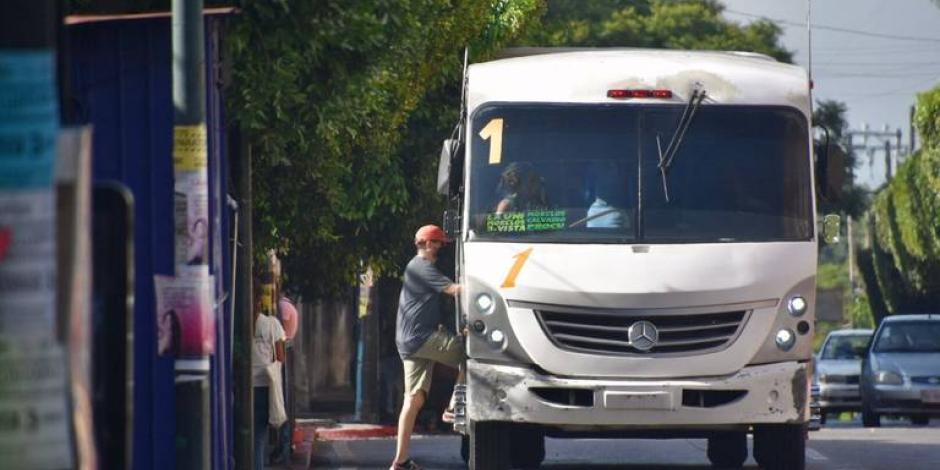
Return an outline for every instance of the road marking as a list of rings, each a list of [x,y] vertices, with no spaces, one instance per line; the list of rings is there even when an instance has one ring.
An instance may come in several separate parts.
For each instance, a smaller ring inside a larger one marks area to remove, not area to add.
[[[806,447],[806,455],[809,459],[819,461],[829,461],[828,457],[813,449]]]

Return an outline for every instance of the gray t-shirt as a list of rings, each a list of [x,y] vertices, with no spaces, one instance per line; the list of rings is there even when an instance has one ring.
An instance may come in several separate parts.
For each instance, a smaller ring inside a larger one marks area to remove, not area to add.
[[[418,351],[423,344],[436,330],[441,321],[440,316],[440,294],[453,282],[438,270],[433,263],[419,256],[415,256],[408,264],[405,270],[403,284],[399,300],[396,327],[396,344],[401,357],[406,358]]]

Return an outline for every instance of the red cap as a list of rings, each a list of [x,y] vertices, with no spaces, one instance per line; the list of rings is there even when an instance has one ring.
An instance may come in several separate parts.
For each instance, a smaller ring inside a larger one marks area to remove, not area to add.
[[[439,227],[430,223],[430,225],[426,225],[419,228],[415,235],[415,242],[416,244],[428,241],[435,241],[446,242],[446,233]]]

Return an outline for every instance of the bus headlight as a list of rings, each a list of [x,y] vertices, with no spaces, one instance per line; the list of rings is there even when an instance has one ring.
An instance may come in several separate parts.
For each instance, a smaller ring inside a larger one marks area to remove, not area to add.
[[[475,306],[478,312],[484,315],[488,315],[492,313],[495,309],[495,303],[493,299],[489,294],[485,293],[481,293],[476,297],[475,302]]]
[[[807,303],[805,299],[801,296],[798,295],[791,298],[788,302],[787,307],[788,311],[792,316],[797,317],[801,316],[806,313],[807,309]]]
[[[796,337],[793,331],[787,328],[779,330],[776,334],[775,338],[775,342],[778,348],[784,351],[789,351],[795,345]]]
[[[501,330],[495,329],[490,333],[489,337],[492,342],[500,345],[504,342],[505,338],[504,334]]]

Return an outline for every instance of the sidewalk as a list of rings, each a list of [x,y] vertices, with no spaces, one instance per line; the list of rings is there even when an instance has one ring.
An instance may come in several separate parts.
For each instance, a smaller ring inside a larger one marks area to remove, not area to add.
[[[272,465],[265,468],[275,470],[289,469],[294,470],[306,470],[310,468],[311,462],[316,451],[318,441],[326,441],[394,437],[398,429],[394,426],[350,423],[339,423],[334,420],[326,419],[296,419],[295,424],[295,430],[293,438],[294,452],[289,465]]]

